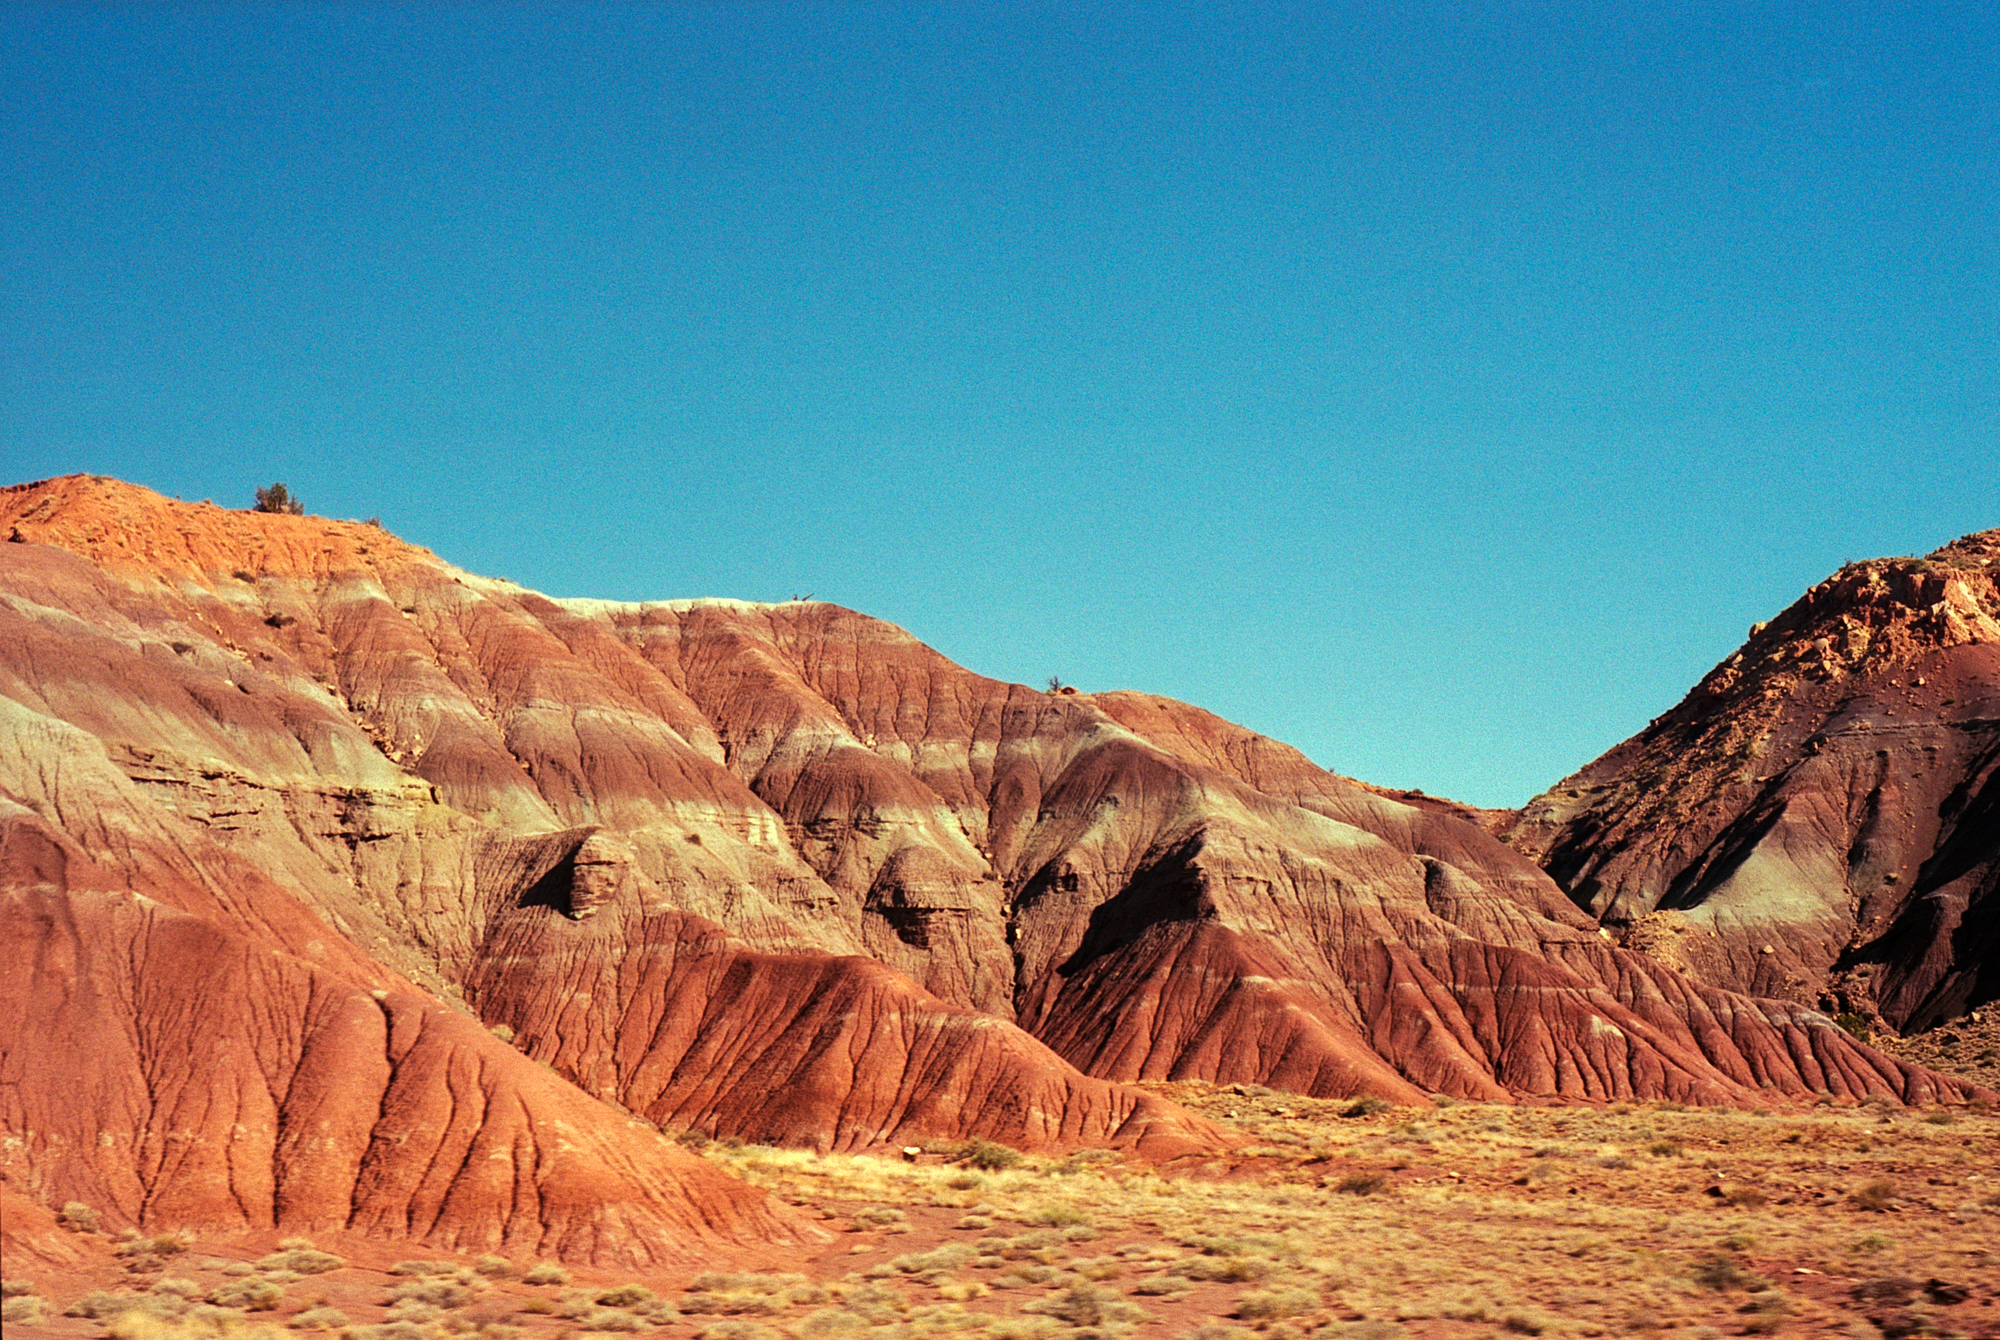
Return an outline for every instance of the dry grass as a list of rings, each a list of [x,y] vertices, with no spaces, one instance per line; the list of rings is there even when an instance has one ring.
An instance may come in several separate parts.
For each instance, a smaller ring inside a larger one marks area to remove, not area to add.
[[[142,1238],[105,1276],[125,1286],[45,1300],[19,1281],[6,1284],[8,1328],[85,1340],[206,1340],[320,1332],[355,1340],[533,1340],[633,1333],[699,1340],[1450,1340],[1482,1336],[1764,1335],[1877,1337],[1885,1334],[2000,1335],[2000,1173],[1989,1166],[2000,1125],[1994,1112],[1821,1107],[1764,1115],[1646,1103],[1602,1109],[1456,1105],[1419,1111],[1237,1088],[1158,1086],[1246,1135],[1248,1153],[1196,1166],[1156,1170],[1096,1150],[1013,1159],[947,1145],[910,1160],[709,1142],[700,1154],[821,1219],[833,1238],[771,1268],[638,1279],[490,1256],[399,1261],[387,1269],[354,1267],[300,1239],[254,1260],[228,1260]],[[171,1259],[149,1286],[126,1263]]]
[[[1253,1155],[1235,1168],[1208,1167],[1175,1176],[1098,1160],[1030,1158],[967,1184],[962,1167],[753,1147],[703,1152],[798,1204],[905,1205],[920,1237],[963,1242],[968,1218],[988,1231],[965,1253],[898,1250],[868,1273],[934,1290],[968,1279],[990,1286],[980,1312],[1064,1320],[1106,1289],[1159,1315],[1128,1321],[1109,1314],[1087,1327],[1180,1337],[1227,1318],[1246,1335],[1537,1335],[1669,1334],[1705,1327],[1722,1334],[1871,1335],[1915,1321],[1948,1334],[1948,1319],[2000,1296],[2000,1265],[1988,1246],[2000,1225],[2000,1176],[1989,1169],[1987,1151],[2000,1146],[2000,1124],[1991,1113],[1958,1110],[1949,1124],[1897,1108],[1817,1108],[1772,1115],[1645,1104],[1605,1109],[1456,1106],[1421,1113],[1203,1086],[1171,1086],[1171,1095],[1246,1132]],[[1905,1276],[1967,1291],[1955,1306],[1925,1295],[1896,1306],[1852,1293],[1856,1280]],[[1084,1250],[1055,1226],[1087,1226],[1097,1240]]]

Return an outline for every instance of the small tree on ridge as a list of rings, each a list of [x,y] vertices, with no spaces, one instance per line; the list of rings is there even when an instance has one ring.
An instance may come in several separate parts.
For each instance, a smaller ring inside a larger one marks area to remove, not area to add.
[[[302,501],[291,496],[285,484],[278,482],[266,487],[258,487],[255,491],[256,501],[255,512],[302,515],[304,510]]]

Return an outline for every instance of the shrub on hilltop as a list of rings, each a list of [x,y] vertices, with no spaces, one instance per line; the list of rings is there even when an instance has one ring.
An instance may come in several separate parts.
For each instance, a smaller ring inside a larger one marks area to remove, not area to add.
[[[264,513],[304,515],[303,502],[290,494],[286,485],[281,482],[276,482],[267,487],[258,487],[255,491],[256,502],[253,510]]]

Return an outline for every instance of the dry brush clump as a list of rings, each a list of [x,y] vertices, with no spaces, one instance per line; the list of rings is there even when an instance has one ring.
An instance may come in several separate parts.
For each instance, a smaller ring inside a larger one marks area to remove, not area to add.
[[[679,1311],[690,1316],[709,1315],[737,1316],[746,1315],[768,1316],[783,1312],[800,1305],[824,1302],[829,1294],[805,1275],[794,1273],[743,1273],[709,1272],[696,1278],[689,1292],[678,1301]]]
[[[0,1325],[15,1326],[38,1326],[46,1319],[50,1311],[48,1302],[36,1294],[32,1283],[25,1280],[7,1280],[0,1283]]]
[[[287,1239],[279,1244],[279,1250],[256,1261],[257,1268],[262,1271],[289,1271],[301,1275],[318,1275],[342,1268],[347,1264],[340,1256],[319,1250],[309,1239]]]

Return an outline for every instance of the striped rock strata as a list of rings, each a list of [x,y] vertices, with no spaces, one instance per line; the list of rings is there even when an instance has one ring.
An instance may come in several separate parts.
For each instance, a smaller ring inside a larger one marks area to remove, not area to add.
[[[1509,833],[1517,849],[1542,861],[1578,902],[1626,941],[1712,985],[1877,1017],[1895,1028],[1924,1028],[2000,996],[2000,637],[2000,530],[1961,539],[1922,559],[1884,559],[1845,566],[1751,636],[1666,716],[1526,806]]]
[[[528,1241],[579,1254],[665,1255],[702,1239],[800,1231],[760,1198],[716,1191],[652,1133],[653,1124],[840,1148],[982,1135],[1025,1146],[1122,1145],[1162,1159],[1219,1147],[1221,1132],[1121,1080],[1191,1078],[1272,1084],[1314,1094],[1759,1103],[1784,1094],[1956,1099],[1964,1086],[1864,1048],[1808,1008],[1719,991],[1611,943],[1535,863],[1449,810],[1401,804],[1195,708],[1138,693],[1047,694],[970,674],[892,626],[831,605],[557,600],[466,573],[371,526],[182,504],[116,481],[75,476],[0,492],[0,813],[9,969],[0,998],[6,1184],[46,1203],[97,1197],[122,1215],[379,1226],[440,1240]],[[212,1036],[213,1064],[185,1063]]]

